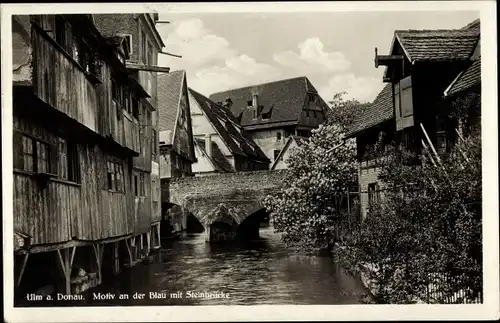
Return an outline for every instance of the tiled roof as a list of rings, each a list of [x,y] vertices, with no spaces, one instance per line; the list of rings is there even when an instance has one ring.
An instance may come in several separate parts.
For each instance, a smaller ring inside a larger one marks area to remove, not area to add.
[[[174,132],[176,120],[178,113],[180,98],[185,72],[186,71],[180,70],[181,71],[176,71],[165,74],[159,74],[158,77],[157,89],[158,101],[158,128],[160,132],[165,131],[171,131],[164,133],[164,141],[168,144],[167,142],[172,143],[172,136]],[[168,134],[170,138],[166,138]]]
[[[229,110],[217,104],[208,98],[197,92],[191,89],[189,89],[192,96],[196,101],[209,121],[219,134],[226,145],[232,154],[237,155],[245,156],[251,159],[266,162],[270,162],[258,146],[249,138],[243,134],[243,129],[239,126]],[[238,130],[237,127],[240,128],[241,134]]]
[[[454,82],[449,89],[446,95],[449,96],[468,89],[472,87],[481,83],[481,62],[480,58],[473,62],[471,66],[466,69]]]
[[[210,160],[216,171],[223,172],[233,172],[234,170],[230,163],[224,155],[216,143],[212,141],[212,155],[210,158],[208,155],[205,148],[205,140],[200,138],[194,138],[195,143],[200,149],[205,156]]]
[[[240,120],[240,124],[244,127],[258,125],[265,125],[270,126],[275,123],[282,122],[290,122],[293,124],[297,124],[301,115],[302,109],[305,103],[307,92],[317,93],[316,90],[305,76],[282,80],[225,91],[212,94],[210,97],[214,102],[225,102],[228,97],[232,102],[231,111],[236,118]],[[260,114],[257,119],[253,119],[253,114],[251,110],[247,108],[248,102],[252,100],[253,94],[258,94],[258,105],[262,107],[262,113],[270,112],[270,117],[263,120]]]
[[[481,83],[481,59],[480,38],[470,58],[472,64],[459,75],[452,83],[449,88],[446,92],[446,97],[463,91],[468,89]],[[463,29],[471,30],[471,29],[479,31],[480,29],[480,23],[478,19],[464,27]]]
[[[459,29],[455,30],[396,30],[395,35],[404,49],[410,61],[432,61],[436,60],[440,61],[455,60],[468,60],[472,53],[478,40],[479,31],[472,29]]]
[[[394,114],[393,109],[393,104],[392,85],[388,83],[377,96],[373,102],[367,106],[365,110],[359,116],[354,122],[351,128],[346,135],[347,138],[356,136],[360,132],[364,130],[386,121],[392,119]]]

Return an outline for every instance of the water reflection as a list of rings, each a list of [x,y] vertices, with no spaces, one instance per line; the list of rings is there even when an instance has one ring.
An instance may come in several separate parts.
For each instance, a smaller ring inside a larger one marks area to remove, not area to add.
[[[229,244],[207,244],[204,240],[203,234],[185,234],[179,241],[170,241],[154,257],[154,262],[150,264],[140,264],[124,273],[118,279],[104,284],[86,294],[88,302],[93,305],[191,305],[195,304],[206,305],[246,305],[269,304],[351,304],[360,302],[360,297],[365,291],[360,282],[347,274],[328,257],[300,255],[284,247],[270,228],[263,228],[260,233],[261,239],[253,241]],[[132,297],[128,300],[100,301],[92,300],[92,293],[98,292],[127,293]],[[189,298],[188,293],[212,293],[221,292],[229,294],[230,298]],[[161,293],[168,297],[151,299],[149,292]],[[145,299],[133,299],[133,293],[146,293]],[[182,292],[182,297],[174,298],[170,296],[180,296]]]

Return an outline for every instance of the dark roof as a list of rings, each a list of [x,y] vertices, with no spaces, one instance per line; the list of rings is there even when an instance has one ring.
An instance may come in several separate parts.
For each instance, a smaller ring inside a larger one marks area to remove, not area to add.
[[[172,137],[174,132],[176,120],[178,113],[180,98],[182,91],[182,87],[185,74],[184,70],[167,73],[169,74],[159,74],[158,77],[157,89],[158,101],[158,130],[162,133],[163,131],[163,141],[168,145],[172,144]]]
[[[200,138],[194,138],[195,145],[197,145],[205,156],[210,160],[216,171],[221,172],[233,172],[234,170],[230,163],[224,155],[216,143],[212,141],[212,157],[209,157],[205,149],[205,140]]]
[[[115,49],[119,50],[120,53],[124,55],[127,60],[129,58],[129,54],[128,50],[125,50],[129,47],[125,46],[124,48],[123,43],[128,41],[125,36],[117,35],[109,37],[105,37],[107,43]]]
[[[446,96],[450,96],[455,94],[466,90],[481,83],[481,59],[480,38],[475,47],[474,51],[470,57],[472,64],[461,73],[457,77],[450,85],[445,94]],[[463,29],[480,31],[480,23],[479,18],[463,28]]]
[[[270,162],[269,160],[258,146],[248,137],[244,134],[244,130],[240,127],[234,117],[229,110],[217,104],[208,98],[197,92],[191,89],[189,90],[192,96],[196,101],[209,121],[216,130],[232,154],[237,155],[245,156],[251,159],[266,162]]]
[[[481,61],[480,57],[473,61],[472,65],[468,67],[465,71],[458,76],[450,86],[446,94],[448,96],[461,92],[468,89],[481,83]]]
[[[371,104],[367,105],[363,112],[355,120],[351,128],[346,135],[346,138],[353,137],[362,131],[371,127],[389,120],[393,118],[394,114],[393,109],[393,105],[392,84],[387,84],[377,96]]]
[[[468,24],[461,29],[465,30],[475,30],[480,31],[480,19],[477,19],[472,22]]]
[[[245,127],[259,125],[265,125],[271,127],[273,123],[282,122],[290,122],[292,125],[297,124],[300,118],[302,109],[305,103],[307,92],[316,93],[318,92],[305,76],[299,77],[244,87],[216,93],[209,96],[215,102],[225,102],[228,97],[232,102],[231,111],[236,118],[240,121],[241,126]],[[262,109],[262,113],[266,113],[271,112],[269,118],[263,120],[260,114],[257,119],[253,119],[253,113],[247,108],[248,102],[252,100],[253,94],[258,94],[258,104]]]
[[[395,36],[399,41],[408,57],[411,62],[418,61],[438,61],[461,60],[468,60],[472,53],[478,40],[479,31],[472,29],[457,29],[453,30],[395,30]]]

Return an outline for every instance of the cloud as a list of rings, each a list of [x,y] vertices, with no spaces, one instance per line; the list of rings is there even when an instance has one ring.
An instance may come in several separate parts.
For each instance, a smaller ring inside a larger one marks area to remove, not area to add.
[[[182,59],[176,59],[173,63],[180,67],[175,69],[190,67],[190,68],[204,66],[208,64],[220,62],[227,58],[233,57],[237,54],[236,50],[232,48],[229,43],[225,38],[212,34],[210,30],[205,28],[202,21],[199,19],[194,18],[180,21],[176,24],[174,24],[175,28],[166,38],[165,44],[169,52],[181,55]]]
[[[321,41],[317,36],[313,38],[309,38],[298,45],[299,53],[289,50],[274,54],[273,59],[278,63],[284,66],[291,67],[300,71],[307,71],[311,73],[324,73],[339,72],[348,70],[352,66],[342,52],[325,52],[323,43]]]
[[[370,102],[374,100],[377,95],[382,89],[384,85],[381,77],[365,76],[356,76],[351,73],[349,74],[340,74],[330,78],[324,86],[318,88],[320,95],[327,100],[331,99],[334,94],[346,91],[345,99],[355,99],[361,102]]]
[[[228,89],[241,87],[253,84],[257,84],[278,79],[281,77],[281,72],[276,68],[267,64],[257,62],[252,58],[244,54],[226,59],[223,65],[207,67],[188,74],[188,81],[191,87],[203,94],[208,95],[218,91],[223,91]]]
[[[278,79],[282,76],[276,67],[260,62],[249,56],[239,52],[224,38],[214,34],[206,28],[200,19],[193,18],[181,21],[174,25],[174,29],[164,37],[167,48],[169,52],[182,55],[181,59],[166,57],[162,55],[160,65],[169,66],[174,70],[185,69],[187,72],[188,86],[201,93],[207,95],[215,92]]]

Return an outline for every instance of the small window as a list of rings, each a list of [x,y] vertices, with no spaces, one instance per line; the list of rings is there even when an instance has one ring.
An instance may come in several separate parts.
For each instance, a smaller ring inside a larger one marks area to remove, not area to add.
[[[274,150],[274,160],[276,161],[279,156],[279,155],[281,151],[282,150]]]
[[[379,187],[378,183],[370,183],[368,186],[368,191],[369,205],[371,205],[374,203],[378,203],[380,200],[380,194]]]
[[[247,105],[248,107],[252,107],[253,105],[253,104],[252,100],[248,101],[247,100]]]
[[[41,173],[46,173],[57,174],[57,146],[53,145],[16,131],[14,131],[13,145],[14,151],[14,168],[30,172]]]
[[[134,96],[132,96],[132,114],[137,120],[139,117],[139,103],[136,97]]]
[[[134,174],[133,179],[134,177],[134,194],[136,197],[139,196],[139,178],[137,174]]]
[[[130,55],[131,54],[133,53],[132,39],[132,35],[130,34],[119,34],[119,36],[121,36],[125,38],[127,49]]]
[[[151,142],[152,146],[152,154],[155,155],[157,154],[157,135],[156,130],[153,129],[152,132],[152,138]]]
[[[67,50],[66,37],[66,24],[63,18],[59,16],[56,16],[55,19],[56,38],[56,42],[64,49]]]
[[[117,162],[107,162],[107,186],[108,190],[116,192],[125,192],[124,183],[124,172],[123,163]]]
[[[310,115],[309,110],[306,110],[306,116],[309,117],[310,117]]]
[[[317,114],[316,111],[313,111],[313,118],[317,118]]]
[[[277,132],[276,135],[276,139],[277,141],[281,141],[282,134],[280,133],[282,132]]]

